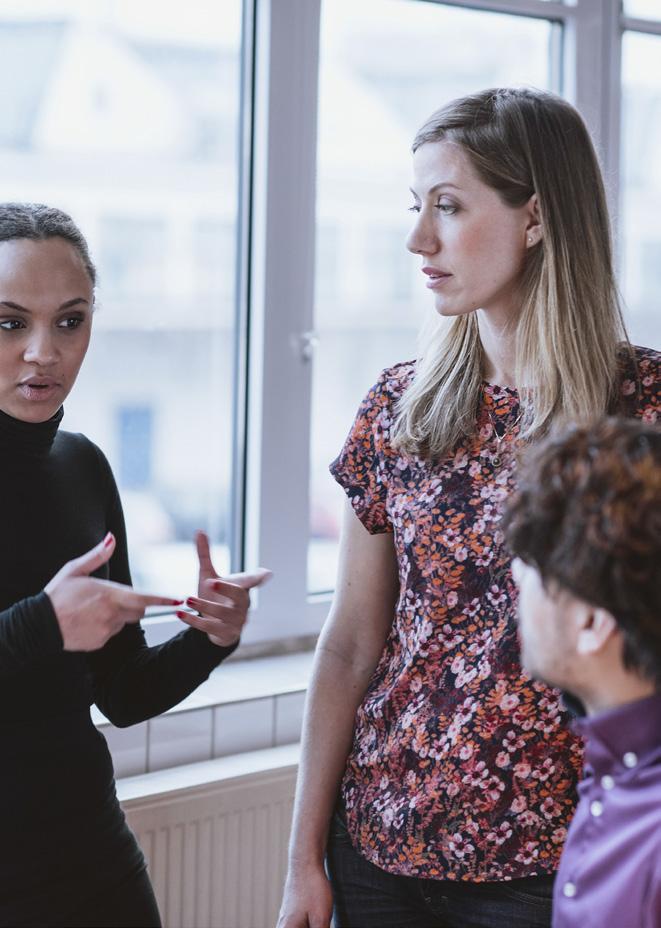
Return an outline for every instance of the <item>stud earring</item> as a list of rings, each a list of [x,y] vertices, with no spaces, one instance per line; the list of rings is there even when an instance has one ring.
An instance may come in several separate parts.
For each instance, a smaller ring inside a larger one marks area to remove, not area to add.
[[[533,239],[532,235],[529,235],[528,238],[528,244],[532,244],[533,243]]]

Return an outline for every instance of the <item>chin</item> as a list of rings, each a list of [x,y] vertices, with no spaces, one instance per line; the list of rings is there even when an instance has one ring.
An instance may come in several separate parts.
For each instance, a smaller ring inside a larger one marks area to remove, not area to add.
[[[59,402],[56,404],[44,404],[24,405],[22,403],[20,408],[9,408],[5,407],[4,410],[7,414],[20,421],[28,423],[37,424],[45,422],[52,418],[63,403]]]
[[[450,318],[469,315],[475,311],[475,307],[459,307],[448,304],[437,303],[435,306],[435,310],[438,315],[444,318]]]

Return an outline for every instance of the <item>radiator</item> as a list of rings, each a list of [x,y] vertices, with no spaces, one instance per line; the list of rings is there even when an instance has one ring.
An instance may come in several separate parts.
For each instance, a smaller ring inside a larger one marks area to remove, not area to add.
[[[128,820],[146,856],[165,928],[274,928],[282,895],[296,774],[295,746],[203,763],[119,782],[117,790]]]

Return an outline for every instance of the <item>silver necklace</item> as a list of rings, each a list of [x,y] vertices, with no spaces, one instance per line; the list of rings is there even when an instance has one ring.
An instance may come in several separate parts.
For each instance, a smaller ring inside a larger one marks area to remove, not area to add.
[[[497,420],[492,414],[491,409],[487,408],[487,410],[491,419],[493,428],[493,434],[496,441],[496,453],[492,456],[491,460],[494,467],[500,467],[502,463],[503,459],[501,451],[501,446],[508,434],[510,434],[518,424],[522,416],[522,410],[518,415],[514,422],[507,426],[500,435],[498,431],[498,424]]]

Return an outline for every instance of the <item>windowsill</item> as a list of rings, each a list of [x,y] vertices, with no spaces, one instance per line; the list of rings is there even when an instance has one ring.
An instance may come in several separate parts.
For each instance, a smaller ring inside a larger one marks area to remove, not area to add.
[[[307,688],[314,654],[309,652],[254,659],[229,661],[220,665],[193,693],[165,714],[169,715],[198,709],[207,708],[298,692],[304,692]],[[91,712],[95,726],[111,724],[97,707],[93,706]]]
[[[120,802],[128,804],[160,795],[204,787],[211,783],[259,774],[268,771],[298,766],[301,745],[297,743],[233,755],[124,778],[117,781],[117,795]]]

